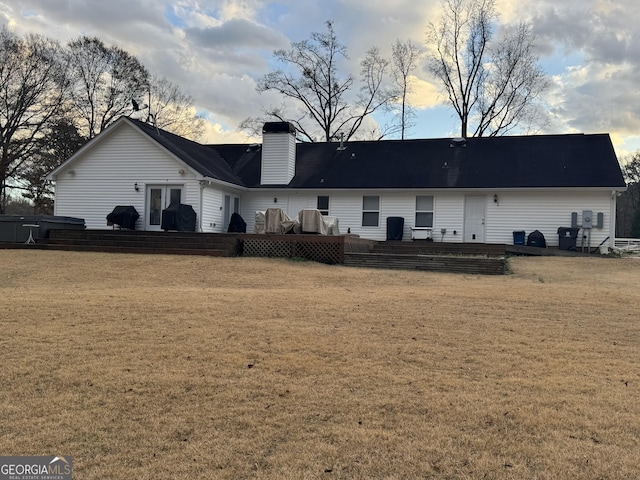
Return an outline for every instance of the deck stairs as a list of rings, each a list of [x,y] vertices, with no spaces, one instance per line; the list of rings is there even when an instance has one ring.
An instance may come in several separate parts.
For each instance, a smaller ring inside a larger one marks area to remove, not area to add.
[[[357,267],[430,271],[498,275],[508,273],[505,245],[471,244],[460,244],[432,242],[417,242],[387,241],[374,243],[369,253],[353,253],[345,252],[345,265]]]

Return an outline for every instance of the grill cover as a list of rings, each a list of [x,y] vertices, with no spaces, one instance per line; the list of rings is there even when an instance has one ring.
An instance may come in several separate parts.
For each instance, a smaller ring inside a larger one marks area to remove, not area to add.
[[[139,216],[138,212],[136,210],[133,206],[116,206],[112,212],[106,216],[108,226],[115,224],[123,228],[135,230],[135,224]]]
[[[536,230],[528,235],[527,242],[527,246],[537,247],[542,248],[546,248],[546,241],[544,235],[540,231]]]
[[[162,213],[161,228],[164,230],[191,231],[196,231],[196,213],[190,205],[174,202],[167,207]]]
[[[243,219],[238,213],[234,212],[231,216],[230,221],[228,228],[228,233],[246,233],[246,223]]]

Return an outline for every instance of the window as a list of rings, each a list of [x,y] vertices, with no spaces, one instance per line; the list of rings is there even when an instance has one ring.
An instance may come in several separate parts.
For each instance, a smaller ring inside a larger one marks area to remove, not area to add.
[[[363,196],[363,205],[362,222],[362,226],[372,226],[376,227],[379,226],[379,204],[380,196]]]
[[[178,203],[179,205],[181,202],[181,196],[182,188],[171,188],[170,191],[170,204]]]
[[[317,210],[319,210],[320,211],[322,215],[328,216],[329,214],[329,196],[318,196],[317,199]]]
[[[415,227],[427,227],[432,228],[433,224],[434,196],[416,196],[416,206]]]

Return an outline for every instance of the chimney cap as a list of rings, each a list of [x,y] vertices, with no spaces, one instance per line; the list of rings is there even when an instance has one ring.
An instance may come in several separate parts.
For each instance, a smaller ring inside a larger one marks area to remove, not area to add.
[[[293,124],[289,122],[266,122],[263,127],[262,132],[265,133],[290,133],[295,134],[296,130]]]

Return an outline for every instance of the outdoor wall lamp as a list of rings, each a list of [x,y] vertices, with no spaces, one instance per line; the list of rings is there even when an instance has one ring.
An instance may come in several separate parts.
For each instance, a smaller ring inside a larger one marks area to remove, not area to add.
[[[273,203],[277,203],[278,200],[277,197],[274,197],[273,201],[275,202]]]
[[[494,203],[498,205],[498,200],[499,202],[498,195],[496,194],[494,194],[493,199]]]
[[[139,191],[139,187],[137,181],[135,184],[134,182],[134,187],[135,191]]]

